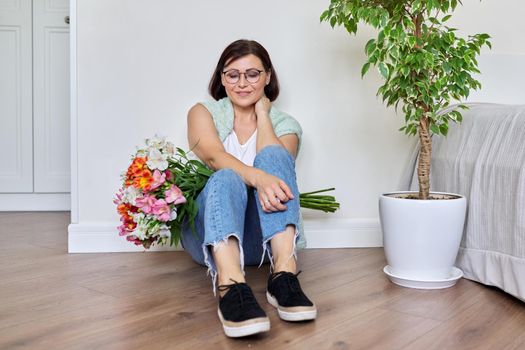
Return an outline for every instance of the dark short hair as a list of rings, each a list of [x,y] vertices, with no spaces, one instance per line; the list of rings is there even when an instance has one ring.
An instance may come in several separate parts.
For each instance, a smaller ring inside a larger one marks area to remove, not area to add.
[[[271,71],[271,76],[270,83],[264,87],[265,94],[270,101],[274,101],[279,95],[279,84],[276,72],[273,66],[269,55],[266,49],[256,41],[242,39],[234,42],[227,46],[220,57],[215,70],[209,84],[209,93],[216,101],[227,96],[225,89],[221,82],[221,75],[226,65],[240,58],[250,54],[257,56],[262,62],[264,70],[267,72]]]

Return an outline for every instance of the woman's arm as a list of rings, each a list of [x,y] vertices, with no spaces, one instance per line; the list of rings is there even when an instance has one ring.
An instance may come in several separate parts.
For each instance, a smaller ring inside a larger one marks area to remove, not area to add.
[[[287,134],[278,138],[274,131],[269,114],[271,103],[267,97],[263,96],[255,105],[255,109],[257,116],[257,144],[256,148],[258,153],[263,148],[269,145],[279,145],[287,149],[290,154],[295,158],[297,154],[298,138],[296,134]]]
[[[188,139],[190,147],[195,154],[213,170],[219,170],[225,168],[229,168],[235,171],[243,180],[247,185],[257,188],[259,199],[264,212],[287,210],[285,204],[289,199],[295,198],[285,182],[280,179],[257,168],[248,166],[243,163],[225,151],[224,147],[217,135],[217,132],[210,113],[202,104],[197,104],[190,109],[188,116]]]
[[[202,104],[197,104],[190,109],[188,116],[188,140],[190,148],[207,166],[216,171],[225,168],[230,168],[240,175],[244,182],[249,185],[255,187],[257,177],[260,170],[246,165],[225,151],[224,147],[219,138],[211,115],[207,109]]]

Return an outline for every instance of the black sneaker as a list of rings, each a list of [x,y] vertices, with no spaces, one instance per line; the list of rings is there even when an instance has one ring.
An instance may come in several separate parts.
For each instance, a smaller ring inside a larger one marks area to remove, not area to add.
[[[299,321],[312,320],[316,318],[317,314],[316,306],[308,299],[302,290],[297,277],[300,271],[296,275],[290,272],[280,271],[282,272],[273,273],[269,276],[267,290],[267,300],[272,306],[276,307],[280,318],[287,321]]]
[[[250,287],[245,283],[238,283],[234,281],[234,284],[226,285],[222,285],[218,287],[219,291],[227,291],[219,300],[218,314],[223,326],[225,334],[229,337],[241,337],[263,332],[269,331],[270,327],[270,321],[258,303]]]

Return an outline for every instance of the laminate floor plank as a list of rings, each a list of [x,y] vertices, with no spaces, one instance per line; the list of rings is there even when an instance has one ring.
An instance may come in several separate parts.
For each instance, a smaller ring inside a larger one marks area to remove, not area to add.
[[[34,278],[18,283],[3,284],[0,290],[0,300],[8,300],[8,303],[0,303],[0,328],[24,323],[33,320],[42,318],[50,315],[59,314],[68,309],[84,307],[86,303],[92,304],[104,300],[104,294],[87,288],[82,287],[74,282],[68,281],[44,278]]]
[[[404,349],[477,349],[501,349],[518,345],[514,342],[525,339],[525,312],[523,303],[500,292],[489,288],[482,288],[480,294],[476,296],[475,301],[472,305],[418,339],[408,345]]]
[[[438,320],[445,321],[466,310],[475,303],[479,301],[480,295],[484,292],[484,288],[479,288],[480,285],[475,282],[464,279],[460,279],[454,287],[450,288],[434,290],[429,290],[407,289],[406,293],[390,300],[380,307],[391,310],[405,313],[413,315]]]

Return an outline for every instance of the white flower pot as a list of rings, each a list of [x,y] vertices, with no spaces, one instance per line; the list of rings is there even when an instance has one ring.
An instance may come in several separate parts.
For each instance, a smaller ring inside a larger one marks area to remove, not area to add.
[[[397,192],[380,195],[379,208],[385,254],[389,266],[385,267],[385,271],[394,283],[417,288],[425,288],[425,283],[429,282],[429,288],[444,288],[454,284],[462,274],[458,277],[453,267],[459,248],[463,231],[466,213],[466,197],[459,195],[434,192],[430,195],[453,197],[453,199],[436,199],[424,200],[400,198],[395,196],[418,195],[413,192]],[[453,283],[444,283],[435,287],[435,282],[448,281],[455,278]],[[398,281],[410,281],[404,285]],[[423,283],[409,283],[411,281]]]

